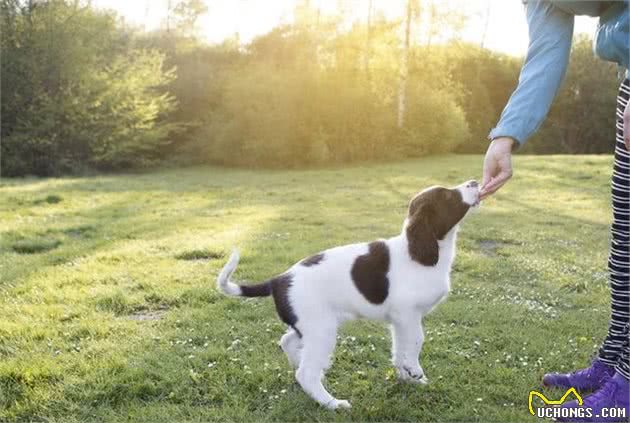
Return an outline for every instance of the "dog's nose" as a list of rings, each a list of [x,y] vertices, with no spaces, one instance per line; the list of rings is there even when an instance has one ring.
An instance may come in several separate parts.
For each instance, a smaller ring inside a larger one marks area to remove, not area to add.
[[[468,188],[477,188],[478,186],[478,182],[474,180],[470,181],[469,181],[466,186]]]

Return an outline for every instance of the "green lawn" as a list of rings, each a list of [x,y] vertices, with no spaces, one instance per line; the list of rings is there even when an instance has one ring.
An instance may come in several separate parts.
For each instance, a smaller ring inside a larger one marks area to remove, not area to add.
[[[422,362],[430,382],[426,387],[397,383],[389,358],[389,330],[376,322],[355,322],[342,329],[327,384],[334,395],[352,401],[353,409],[334,413],[320,408],[302,392],[276,342],[284,331],[270,299],[233,299],[218,294],[214,287],[215,278],[233,245],[238,245],[243,257],[235,277],[256,282],[282,271],[301,258],[329,247],[390,236],[399,232],[410,196],[431,184],[453,185],[480,175],[481,156],[449,156],[396,163],[325,170],[291,171],[251,171],[208,167],[130,175],[51,179],[2,180],[0,199],[0,420],[85,421],[185,421],[536,421],[527,411],[528,392],[539,387],[542,374],[551,370],[567,370],[587,363],[606,332],[609,309],[606,264],[610,215],[609,178],[612,158],[605,156],[516,157],[514,179],[461,227],[450,297],[425,321],[426,339]],[[542,390],[552,399],[563,392]]]

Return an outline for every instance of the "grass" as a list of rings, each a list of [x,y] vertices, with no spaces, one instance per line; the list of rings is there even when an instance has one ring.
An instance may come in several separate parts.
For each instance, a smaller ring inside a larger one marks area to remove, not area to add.
[[[336,396],[352,401],[352,410],[337,413],[321,409],[301,391],[276,343],[284,330],[269,299],[230,299],[214,291],[214,280],[232,246],[239,245],[243,257],[236,278],[257,282],[280,272],[299,259],[331,246],[389,236],[399,232],[410,195],[431,184],[455,184],[480,174],[481,158],[477,156],[453,156],[341,169],[298,171],[259,171],[200,168],[161,171],[149,174],[50,179],[3,180],[0,192],[0,421],[30,420],[60,422],[107,421],[536,421],[527,412],[528,391],[540,388],[540,377],[548,370],[567,370],[587,364],[606,332],[610,301],[605,269],[608,242],[610,156],[516,157],[514,179],[462,227],[449,299],[425,320],[426,341],[422,362],[431,383],[426,387],[396,383],[389,357],[389,332],[381,323],[356,322],[343,327],[326,384]],[[542,390],[549,398],[559,398],[562,392]]]
[[[44,252],[51,250],[59,246],[62,243],[57,239],[47,238],[45,237],[37,236],[33,238],[23,239],[19,239],[14,242],[12,246],[13,250],[18,253],[23,254],[32,254]]]

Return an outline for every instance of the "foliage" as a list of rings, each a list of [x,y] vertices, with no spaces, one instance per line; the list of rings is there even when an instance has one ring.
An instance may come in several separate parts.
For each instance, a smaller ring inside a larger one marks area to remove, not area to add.
[[[180,1],[174,2],[172,11],[177,20],[176,29],[185,34],[194,35],[197,21],[201,15],[205,14],[209,9],[203,0],[178,0]]]
[[[322,15],[306,1],[297,1],[294,23],[280,25],[244,46],[236,36],[218,45],[205,44],[199,37],[197,22],[207,9],[201,0],[170,0],[166,28],[149,33],[126,25],[112,13],[93,8],[90,1],[50,0],[0,0],[2,11],[2,90],[1,167],[3,176],[31,174],[46,175],[98,170],[132,169],[160,163],[185,164],[209,163],[263,167],[290,167],[394,159],[453,152],[480,153],[486,150],[488,133],[496,123],[518,79],[521,60],[455,40],[468,17],[436,2],[411,2],[413,42],[409,48],[402,128],[396,125],[403,51],[400,20],[388,19],[376,9],[369,11],[370,20],[343,27],[343,4],[339,15]],[[533,153],[610,153],[614,128],[615,68],[594,58],[589,39],[577,36],[567,77],[545,124],[524,150]]]
[[[238,65],[230,68],[221,95],[222,103],[205,118],[198,133],[194,134],[191,148],[197,160],[227,164],[290,167],[312,163],[339,163],[450,152],[469,136],[464,111],[457,103],[457,88],[442,75],[432,60],[426,61],[422,71],[411,74],[407,113],[409,117],[401,131],[396,126],[397,56],[389,49],[395,42],[394,27],[383,21],[373,32],[383,34],[372,41],[369,74],[358,69],[363,61],[358,49],[352,47],[361,41],[363,29],[359,27],[337,38],[332,27],[320,26],[316,32],[304,28],[284,27],[256,39],[249,48],[247,54]]]
[[[464,110],[470,130],[470,137],[458,146],[457,151],[464,153],[480,153],[484,152],[488,144],[487,136],[490,130],[496,123],[509,97],[516,85],[520,66],[519,60],[508,56],[465,44],[453,44],[442,50],[441,54],[445,57],[446,67],[450,69],[451,77],[458,82],[460,89],[459,105]]]
[[[244,300],[225,297],[214,289],[214,280],[235,244],[243,256],[234,278],[245,283],[261,281],[286,270],[292,263],[330,247],[399,234],[410,196],[432,184],[455,185],[480,173],[481,155],[424,158],[395,163],[324,170],[272,171],[202,167],[130,175],[4,180],[0,193],[0,421],[102,422],[249,421],[428,421],[533,422],[526,405],[528,390],[540,388],[542,374],[551,371],[568,371],[588,364],[607,330],[610,296],[605,275],[608,246],[610,156],[515,156],[516,177],[461,226],[449,298],[425,319],[426,341],[421,359],[430,383],[425,387],[397,383],[390,359],[391,340],[385,324],[361,321],[343,326],[326,383],[333,393],[352,402],[353,409],[338,414],[319,407],[301,390],[277,342],[285,329],[270,298]],[[47,203],[47,195],[55,195],[63,201]],[[552,399],[564,392],[544,391]]]
[[[615,101],[619,84],[615,75],[617,70],[614,64],[603,62],[594,56],[592,49],[592,40],[582,34],[575,39],[566,79],[550,111],[548,118],[537,136],[533,138],[525,152],[544,153],[560,153],[567,152],[580,154],[609,153],[614,150],[615,130]]]
[[[162,54],[156,50],[135,49],[129,35],[118,26],[114,15],[77,4],[56,0],[20,6],[19,2],[3,0],[2,77],[2,171],[5,176],[28,173],[47,175],[79,170],[83,168],[116,169],[149,165],[161,156],[171,133],[177,129],[177,124],[163,120],[175,107],[174,98],[162,88],[174,78],[173,71],[164,71]]]

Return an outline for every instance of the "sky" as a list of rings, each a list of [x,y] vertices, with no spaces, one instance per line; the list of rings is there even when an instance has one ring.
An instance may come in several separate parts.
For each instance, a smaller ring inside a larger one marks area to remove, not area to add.
[[[292,22],[295,0],[206,0],[209,12],[201,18],[198,24],[200,34],[210,42],[217,43],[238,33],[241,41],[247,43],[257,36],[267,32],[280,23]],[[526,51],[528,39],[524,10],[521,0],[438,0],[438,4],[443,3],[452,7],[465,8],[472,17],[462,32],[462,38],[476,43],[480,43],[484,29],[483,14],[489,9],[488,25],[484,45],[490,49],[521,57]],[[163,24],[168,0],[92,0],[96,6],[116,10],[129,23],[142,26],[149,30],[157,28]],[[368,0],[311,0],[312,5],[319,8],[323,14],[335,14],[340,4],[349,11],[350,19],[366,19]],[[392,18],[404,15],[406,0],[373,0],[373,8]],[[597,22],[595,18],[577,17],[574,32],[587,32],[592,34]]]

